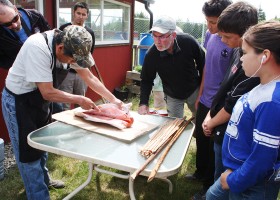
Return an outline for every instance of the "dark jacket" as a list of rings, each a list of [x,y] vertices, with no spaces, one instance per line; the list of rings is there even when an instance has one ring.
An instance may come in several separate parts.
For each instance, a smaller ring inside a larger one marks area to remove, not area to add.
[[[19,51],[23,44],[19,39],[20,38],[16,38],[8,32],[5,28],[0,25],[0,67],[5,69],[9,69],[12,65]],[[31,9],[26,9],[18,8],[18,10],[25,12],[29,18],[31,25],[31,33],[33,34],[39,32],[43,32],[51,29],[50,28],[50,27],[45,19],[42,14],[41,15],[38,11]]]
[[[140,104],[144,104],[148,105],[149,96],[152,89],[153,83],[157,72],[162,80],[163,86],[163,90],[165,94],[173,98],[178,99],[187,99],[199,86],[201,81],[201,77],[203,70],[205,60],[205,56],[204,52],[200,46],[195,39],[191,36],[187,34],[178,34],[176,40],[174,41],[173,54],[170,54],[166,51],[161,52],[157,50],[156,46],[154,44],[146,53],[141,73],[141,85]]]
[[[210,115],[212,118],[223,108],[231,115],[233,108],[240,96],[248,92],[260,83],[259,78],[250,78],[246,76],[244,71],[242,68],[242,63],[240,60],[242,53],[240,48],[235,48],[233,52],[229,67],[227,71],[224,79],[220,86],[219,90],[214,97],[210,110]],[[214,141],[219,144],[222,144],[223,139],[225,131],[227,127],[228,122],[215,127],[214,132]]]

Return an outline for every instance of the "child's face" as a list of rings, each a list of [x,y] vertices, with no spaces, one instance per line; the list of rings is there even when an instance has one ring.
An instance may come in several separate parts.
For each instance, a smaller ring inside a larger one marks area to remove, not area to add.
[[[260,68],[262,64],[261,62],[261,58],[263,54],[256,54],[255,50],[245,41],[242,42],[242,47],[243,55],[240,59],[242,62],[243,69],[245,73],[246,76],[250,77],[254,75],[254,77],[258,77],[261,72],[261,70],[259,71]]]
[[[217,25],[218,17],[214,17],[206,16],[205,18],[207,22],[207,27],[210,33],[213,34],[217,33],[218,31]]]
[[[241,47],[242,43],[242,39],[238,34],[232,33],[228,33],[220,31],[219,34],[222,38],[222,42],[224,42],[228,47],[233,48]]]

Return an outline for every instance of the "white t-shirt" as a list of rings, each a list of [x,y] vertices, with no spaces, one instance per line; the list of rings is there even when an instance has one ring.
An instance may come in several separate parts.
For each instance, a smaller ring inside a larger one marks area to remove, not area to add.
[[[37,33],[29,37],[24,44],[18,54],[15,61],[9,71],[6,80],[6,87],[11,91],[16,94],[22,94],[33,91],[37,89],[36,82],[53,82],[52,71],[52,51],[52,44],[54,33],[54,29],[46,32],[48,40],[49,46],[47,46],[46,41],[44,37],[41,33]]]

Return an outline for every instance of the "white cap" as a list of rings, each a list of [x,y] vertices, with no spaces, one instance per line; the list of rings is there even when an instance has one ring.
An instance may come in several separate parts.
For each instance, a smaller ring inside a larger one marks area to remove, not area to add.
[[[164,34],[170,31],[175,31],[176,29],[176,21],[172,18],[168,16],[163,16],[161,17],[153,23],[153,25],[150,31],[154,31]]]

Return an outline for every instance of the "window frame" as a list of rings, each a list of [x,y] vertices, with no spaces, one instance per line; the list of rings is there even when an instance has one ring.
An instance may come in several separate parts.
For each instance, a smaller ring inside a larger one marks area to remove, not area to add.
[[[101,40],[96,40],[95,43],[96,46],[113,45],[130,44],[131,36],[131,4],[119,2],[120,1],[110,0],[100,0],[100,5],[101,13],[100,24],[102,24],[101,28],[100,26],[101,36]],[[107,2],[122,6],[126,7],[128,10],[128,14],[127,35],[127,39],[121,40],[105,40],[103,39],[104,33],[104,28],[103,24],[104,18],[104,6],[105,2]],[[60,1],[56,1],[56,23],[58,27],[60,26],[59,19],[59,14],[60,4],[59,6]],[[93,31],[95,31],[94,29]]]

